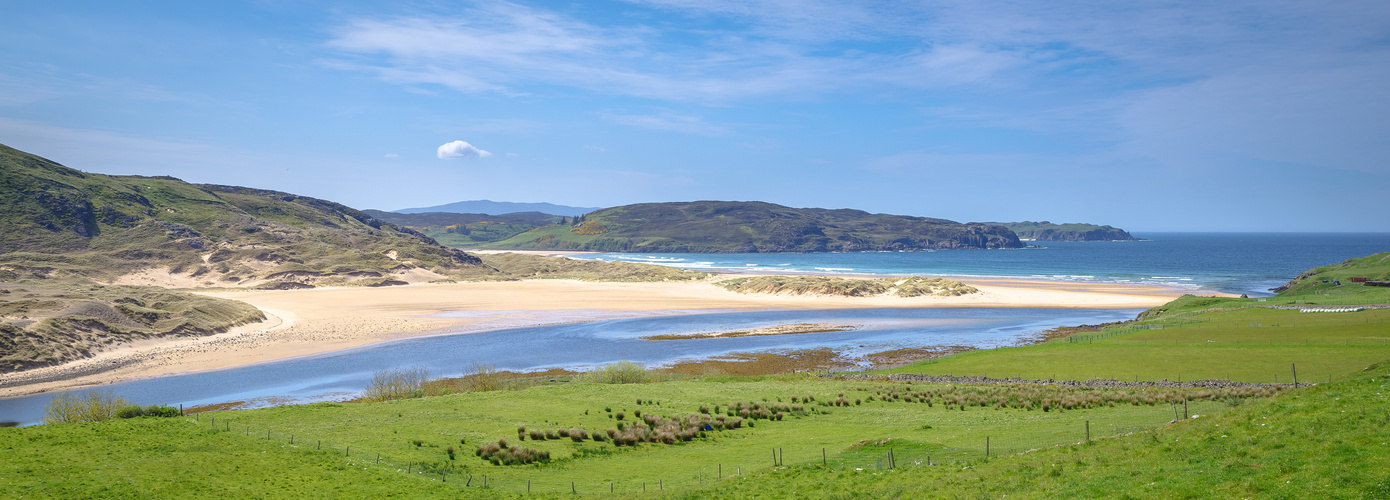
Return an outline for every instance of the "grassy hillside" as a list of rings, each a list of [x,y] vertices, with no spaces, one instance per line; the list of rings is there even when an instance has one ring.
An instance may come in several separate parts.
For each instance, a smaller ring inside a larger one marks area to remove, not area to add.
[[[1129,241],[1140,240],[1124,230],[1107,225],[1103,226],[1083,223],[1070,223],[1056,224],[1045,221],[1040,222],[1025,221],[1019,222],[998,223],[1014,232],[1022,239],[1028,239],[1042,241]]]
[[[203,285],[222,286],[253,282],[342,283],[362,281],[383,282],[417,269],[440,275],[477,273],[479,259],[439,244],[418,233],[378,221],[358,211],[336,203],[279,192],[238,187],[190,184],[170,177],[111,176],[83,172],[0,145],[0,272],[0,280],[75,276],[106,281],[138,271],[151,269],[190,278]]]
[[[372,210],[363,211],[380,220],[418,231],[429,236],[444,245],[468,248],[492,242],[504,240],[535,228],[570,220],[566,217],[533,212],[529,212],[498,215],[433,212],[409,214],[402,214]]]
[[[636,204],[600,210],[587,214],[577,223],[539,227],[504,240],[480,245],[483,248],[581,250],[596,251],[725,253],[730,252],[800,252],[912,250],[954,248],[1017,248],[1023,246],[1014,234],[1003,227],[980,224],[963,224],[940,219],[867,213],[856,210],[796,209],[768,203],[702,201],[698,202]]]
[[[1351,284],[1351,276],[1385,276],[1390,270],[1390,253],[1382,253],[1308,271],[1274,298],[1184,297],[1142,313],[1137,321],[1108,327],[1099,332],[1077,334],[1037,345],[963,353],[890,370],[907,373],[971,375],[989,374],[1068,379],[1113,378],[1122,380],[1195,379],[1215,378],[1257,382],[1290,381],[1295,367],[1302,380],[1322,381],[1346,375],[1370,363],[1390,358],[1390,308],[1359,308],[1355,305],[1390,304],[1390,288]],[[1344,312],[1301,312],[1305,309]],[[1332,281],[1342,279],[1340,287]]]

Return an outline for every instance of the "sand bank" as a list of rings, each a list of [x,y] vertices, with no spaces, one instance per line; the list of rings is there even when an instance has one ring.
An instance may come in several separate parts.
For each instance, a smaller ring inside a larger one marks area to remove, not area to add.
[[[68,364],[0,376],[0,398],[117,381],[248,365],[420,336],[627,317],[659,315],[682,311],[738,311],[782,309],[969,307],[1144,308],[1160,305],[1188,291],[1179,289],[1136,285],[1078,283],[1015,279],[962,279],[981,293],[956,297],[838,297],[744,294],[728,291],[711,284],[729,276],[716,276],[703,281],[638,283],[584,282],[568,280],[539,280],[415,285],[380,288],[334,288],[270,291],[215,291],[205,295],[244,301],[265,310],[270,320],[210,337],[149,340]]]

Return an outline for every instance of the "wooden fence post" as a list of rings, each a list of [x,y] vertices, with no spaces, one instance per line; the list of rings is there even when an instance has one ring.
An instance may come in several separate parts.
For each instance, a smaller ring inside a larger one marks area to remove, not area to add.
[[[986,436],[986,452],[985,457],[989,459],[990,453],[990,440],[989,436]]]
[[[1291,362],[1291,369],[1293,380],[1293,385],[1296,390],[1298,387],[1298,383],[1296,371],[1296,364]]]
[[[1085,424],[1086,432],[1086,440],[1088,443],[1091,439],[1090,440],[1089,420],[1086,420]]]

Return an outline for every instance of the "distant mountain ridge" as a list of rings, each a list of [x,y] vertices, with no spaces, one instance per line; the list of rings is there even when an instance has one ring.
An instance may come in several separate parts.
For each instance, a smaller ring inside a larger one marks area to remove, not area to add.
[[[1124,230],[1107,225],[1099,225],[1083,223],[1070,223],[1056,224],[1045,221],[1038,222],[1028,221],[1021,222],[989,223],[1001,225],[1008,228],[1018,235],[1020,239],[1042,241],[1143,241]]]
[[[599,207],[578,207],[559,205],[544,202],[532,203],[502,202],[487,200],[470,200],[429,207],[408,208],[391,211],[396,213],[407,214],[434,212],[446,212],[450,213],[499,215],[526,212],[539,212],[545,214],[561,216],[576,216],[591,212],[599,209]]]
[[[636,204],[598,210],[568,222],[531,229],[504,240],[478,245],[482,248],[637,252],[726,253],[877,251],[990,248],[1020,248],[1025,246],[1014,233],[1003,226],[977,223],[964,224],[943,219],[870,213],[851,209],[792,208],[765,202],[698,201]]]

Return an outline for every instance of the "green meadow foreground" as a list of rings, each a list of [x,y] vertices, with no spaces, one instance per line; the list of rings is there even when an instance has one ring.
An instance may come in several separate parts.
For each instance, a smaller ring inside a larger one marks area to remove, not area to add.
[[[496,384],[493,390],[350,404],[326,404],[0,429],[0,490],[8,497],[219,496],[484,497],[600,495],[721,498],[889,497],[1386,498],[1390,487],[1390,310],[1364,306],[1390,303],[1390,288],[1346,284],[1350,275],[1386,279],[1390,254],[1380,254],[1312,271],[1276,298],[1256,299],[1186,297],[1145,313],[1141,320],[1025,347],[963,353],[890,371],[905,373],[1065,379],[1169,380],[1220,379],[1201,386],[1084,388],[1020,383],[970,384],[908,383],[873,374],[847,379],[799,374],[757,377],[706,376],[683,378],[641,371],[620,385],[596,376],[535,378]],[[1347,312],[1301,312],[1277,307],[1334,308]],[[1273,384],[1288,384],[1296,368],[1300,388]]]

